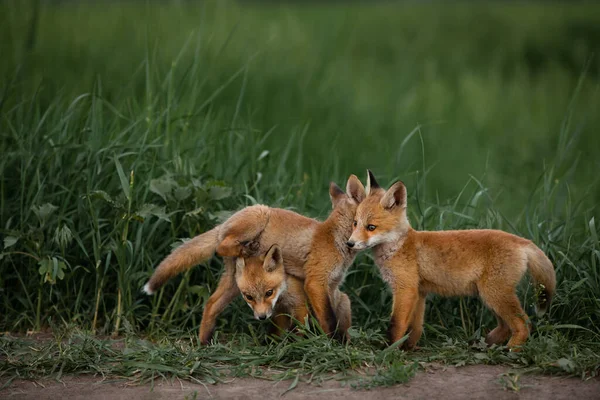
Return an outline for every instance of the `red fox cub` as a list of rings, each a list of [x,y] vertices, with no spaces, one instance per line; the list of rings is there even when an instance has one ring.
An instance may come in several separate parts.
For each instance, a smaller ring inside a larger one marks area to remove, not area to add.
[[[411,329],[406,345],[410,348],[414,347],[422,334],[426,295],[431,292],[446,296],[478,295],[489,309],[495,314],[498,324],[486,337],[487,344],[502,344],[509,338],[508,347],[512,350],[517,350],[529,336],[528,319],[516,295],[516,286],[528,268],[540,291],[538,302],[538,313],[543,314],[549,307],[556,285],[555,271],[551,262],[541,250],[529,240],[498,230],[416,231],[411,228],[406,215],[407,197],[406,188],[402,182],[396,182],[386,191],[378,185],[372,173],[368,170],[367,196],[357,209],[353,232],[347,244],[354,250],[372,249],[383,278],[392,289],[393,301],[390,329],[390,339],[394,342],[400,339]]]
[[[286,274],[283,264],[282,252],[277,245],[273,245],[265,256],[240,257],[236,258],[235,281],[237,287],[231,287],[229,290],[241,293],[244,299],[253,310],[255,318],[259,320],[264,320],[273,316],[278,335],[289,329],[294,321],[304,322],[309,313],[307,299],[304,289],[304,281],[291,275]],[[350,312],[348,305],[343,302],[335,302],[336,312],[343,317]]]
[[[312,240],[310,254],[304,267],[306,276],[305,283],[305,290],[308,296],[313,313],[325,333],[333,336],[344,343],[349,341],[348,330],[351,325],[351,307],[349,297],[338,289],[356,255],[356,251],[345,245],[352,233],[352,226],[357,207],[366,196],[364,187],[355,175],[351,175],[347,182],[346,193],[334,184],[330,185],[330,195],[333,206],[333,211],[325,222],[318,226]],[[337,312],[344,309],[343,313]]]
[[[276,334],[279,335],[292,326],[292,318],[303,323],[308,314],[307,300],[303,289],[304,281],[285,273],[281,250],[277,245],[273,245],[268,251],[266,255],[247,257],[239,257],[235,259],[235,284],[227,289],[236,294],[241,292],[244,299],[253,311],[256,319],[263,320],[273,317],[274,323],[277,328]],[[215,326],[215,321],[210,321],[211,326]]]
[[[286,274],[305,280],[305,263],[312,272],[331,267],[343,272],[353,261],[355,252],[344,245],[351,233],[352,223],[358,202],[365,196],[364,188],[356,176],[352,175],[348,180],[348,194],[344,193],[334,182],[329,185],[333,209],[330,217],[324,224],[291,211],[259,205],[246,207],[233,215],[225,222],[209,231],[195,237],[177,248],[161,262],[143,289],[148,294],[153,294],[170,278],[212,257],[215,252],[224,258],[225,270],[214,293],[210,297],[204,309],[199,335],[201,343],[205,344],[210,341],[216,317],[238,294],[230,289],[235,286],[235,257],[240,255],[249,256],[266,253],[273,244],[278,244],[282,254]],[[350,302],[347,296],[334,286],[335,290],[325,281],[315,285],[316,279],[309,289],[310,300],[317,298],[315,313],[319,322],[326,321],[325,315],[329,316],[326,333],[332,333],[339,324],[341,331],[346,332],[351,323]],[[340,282],[344,275],[338,275],[335,280]],[[317,290],[323,290],[320,298]],[[336,318],[336,310],[341,314]]]

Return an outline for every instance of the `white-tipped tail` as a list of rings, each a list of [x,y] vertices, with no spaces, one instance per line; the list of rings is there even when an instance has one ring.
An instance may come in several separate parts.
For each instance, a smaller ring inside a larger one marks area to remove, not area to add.
[[[155,292],[150,289],[149,283],[146,283],[143,288],[143,291],[148,295],[153,295],[154,293]]]
[[[178,247],[161,262],[145,286],[144,291],[149,294],[155,293],[158,289],[172,277],[190,268],[199,263],[211,258],[215,251],[218,239],[218,227],[197,236]]]

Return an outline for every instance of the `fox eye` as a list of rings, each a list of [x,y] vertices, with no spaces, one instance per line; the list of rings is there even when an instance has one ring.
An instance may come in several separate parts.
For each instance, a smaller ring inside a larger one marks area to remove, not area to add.
[[[248,301],[253,301],[253,297],[247,294],[244,294],[244,295]]]
[[[369,224],[367,227],[367,230],[369,231],[373,231],[377,228],[375,227],[377,226]]]
[[[273,289],[271,289],[267,291],[265,295],[267,296],[265,297],[270,297],[273,293]]]
[[[353,225],[355,227],[357,227],[357,222],[358,221],[354,220]]]

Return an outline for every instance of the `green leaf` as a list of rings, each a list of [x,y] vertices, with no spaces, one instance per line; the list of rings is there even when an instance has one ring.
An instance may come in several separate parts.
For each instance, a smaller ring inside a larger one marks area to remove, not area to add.
[[[131,198],[129,183],[129,182],[117,157],[114,157],[114,160],[119,177],[122,189],[125,196],[128,200]]]
[[[205,286],[195,285],[188,288],[188,291],[199,296],[204,297],[208,292],[208,291]]]
[[[200,207],[196,209],[188,212],[183,216],[189,217],[192,216],[196,216],[200,215],[204,213],[204,208],[202,207]]]
[[[154,179],[150,181],[150,191],[162,197],[166,201],[168,196],[176,185],[176,184],[172,179],[167,177],[167,178]]]
[[[164,206],[160,206],[153,204],[145,204],[134,214],[144,219],[145,219],[151,216],[154,216],[160,219],[165,221],[170,222],[170,217],[166,214]]]
[[[209,195],[211,199],[217,201],[217,200],[221,200],[231,196],[233,190],[229,187],[214,186],[209,188]]]
[[[57,275],[55,275],[59,278],[58,279],[62,280],[64,277],[64,269],[60,268],[59,268],[57,272]]]
[[[45,220],[59,208],[50,203],[46,203],[40,207],[34,206],[31,207],[32,211],[37,215],[39,219],[44,221]]]
[[[110,195],[104,191],[100,190],[95,190],[90,193],[91,197],[95,198],[99,198],[104,200],[109,203],[113,203],[114,201]]]
[[[234,211],[217,211],[215,212],[210,214],[210,217],[216,219],[218,224],[222,223],[228,219],[232,214],[233,216]]]
[[[13,236],[6,236],[4,239],[4,249],[6,249],[14,245],[18,242],[18,238]]]
[[[182,201],[188,198],[192,193],[192,189],[189,187],[178,187],[173,191],[174,196],[178,201]]]
[[[44,281],[45,282],[52,282],[51,274],[52,268],[52,264],[50,259],[48,258],[44,258],[39,261],[40,269],[39,267],[38,271],[41,276],[45,276]]]
[[[564,358],[559,358],[561,359],[557,360],[556,365],[562,369],[567,372],[573,372],[574,370],[575,364],[571,360]]]
[[[43,259],[38,262],[39,267],[38,271],[39,275],[45,275],[48,271],[48,261],[47,259]]]
[[[103,200],[108,203],[114,208],[122,208],[124,205],[120,202],[112,198],[109,194],[104,191],[100,190],[91,191],[89,197],[93,199],[99,199]]]

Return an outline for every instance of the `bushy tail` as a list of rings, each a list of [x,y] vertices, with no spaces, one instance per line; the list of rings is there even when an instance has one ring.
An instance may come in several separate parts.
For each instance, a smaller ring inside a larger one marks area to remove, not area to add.
[[[154,293],[171,278],[180,273],[212,257],[218,243],[218,226],[216,228],[197,236],[178,247],[161,262],[143,289],[149,295]]]
[[[535,284],[536,290],[539,290],[537,298],[536,312],[540,317],[547,311],[549,307],[556,288],[556,279],[554,267],[546,255],[536,246],[532,245],[526,249],[527,257],[527,264],[531,275]]]

